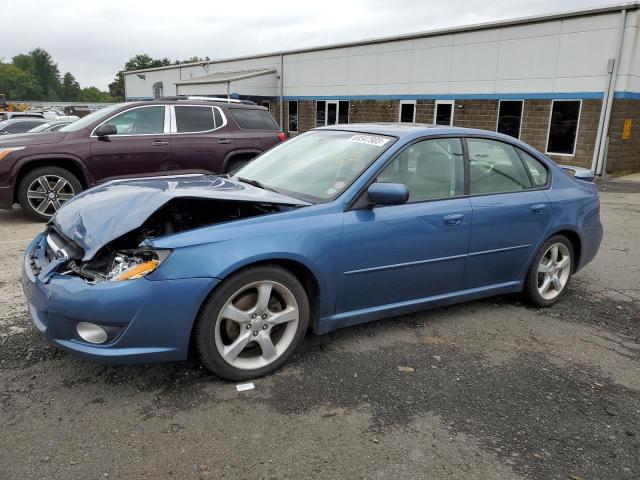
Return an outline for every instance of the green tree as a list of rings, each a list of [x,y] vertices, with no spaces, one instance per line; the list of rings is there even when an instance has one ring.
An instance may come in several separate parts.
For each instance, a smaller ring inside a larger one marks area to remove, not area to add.
[[[58,67],[49,53],[45,50],[41,48],[37,48],[26,54],[16,55],[13,59],[13,65],[24,72],[28,72],[35,77],[37,82],[40,87],[41,97],[36,99],[58,100],[61,86]]]
[[[60,94],[62,101],[73,101],[80,100],[81,94],[81,90],[79,82],[75,78],[70,72],[66,72],[64,76],[62,81]]]
[[[24,71],[12,64],[0,64],[0,93],[4,93],[8,99],[15,100],[31,100],[43,98],[43,92],[36,79],[31,73]]]
[[[105,103],[117,101],[109,93],[101,91],[97,88],[92,86],[84,88],[80,91],[79,100],[83,102],[91,103],[95,102],[100,103]]]

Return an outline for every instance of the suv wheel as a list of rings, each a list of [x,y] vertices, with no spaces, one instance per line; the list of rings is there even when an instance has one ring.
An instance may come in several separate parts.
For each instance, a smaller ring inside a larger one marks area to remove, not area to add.
[[[19,184],[18,193],[18,200],[24,212],[28,215],[38,220],[45,221],[49,220],[64,203],[82,190],[82,186],[79,180],[71,172],[59,167],[49,166],[35,169],[25,175]]]

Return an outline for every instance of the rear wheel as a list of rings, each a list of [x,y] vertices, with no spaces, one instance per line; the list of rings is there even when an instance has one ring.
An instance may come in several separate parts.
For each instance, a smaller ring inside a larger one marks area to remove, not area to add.
[[[32,170],[23,177],[18,187],[18,200],[24,212],[35,219],[45,221],[49,220],[62,205],[82,190],[82,185],[75,175],[63,168],[52,166],[48,166]]]
[[[218,287],[205,303],[198,318],[195,333],[195,342],[200,360],[206,368],[222,378],[236,381],[260,377],[277,369],[285,363],[302,340],[307,329],[309,314],[309,302],[304,288],[296,277],[286,270],[276,266],[262,266],[241,271],[229,278]]]
[[[571,242],[565,237],[561,235],[556,235],[545,242],[540,248],[531,266],[526,279],[524,292],[527,298],[534,306],[547,307],[556,303],[565,293],[568,285],[571,280],[574,254]]]

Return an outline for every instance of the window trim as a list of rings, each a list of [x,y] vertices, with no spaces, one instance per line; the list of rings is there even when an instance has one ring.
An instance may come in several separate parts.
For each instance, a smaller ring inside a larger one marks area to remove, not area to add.
[[[402,115],[402,106],[405,105],[413,105],[413,116],[411,124],[416,122],[417,101],[415,100],[400,100],[399,106],[398,117],[398,122],[401,123],[409,123],[407,122],[403,122],[401,121]]]
[[[216,106],[200,105],[170,105],[171,119],[171,134],[174,135],[195,134],[204,133],[208,133],[224,128],[227,124],[227,120],[222,109]],[[214,128],[209,130],[198,131],[182,132],[177,132],[177,122],[175,112],[175,107],[190,107],[207,108],[211,109],[212,116],[214,120]],[[216,108],[219,112],[223,121],[222,125],[218,127],[215,123],[215,116],[213,112]]]
[[[298,100],[288,100],[287,107],[287,131],[290,133],[298,133],[298,128],[297,126],[296,130],[292,130],[289,128],[290,124],[290,122],[289,118],[291,114],[290,113],[290,106],[292,102],[295,102],[296,106],[296,125],[298,125],[299,115],[299,104]]]
[[[551,104],[548,121],[547,135],[545,145],[545,154],[550,155],[562,156],[567,157],[574,157],[576,151],[580,125],[581,117],[582,103],[582,99],[552,99]],[[576,131],[575,136],[573,144],[573,150],[571,154],[550,152],[548,149],[549,145],[550,132],[552,113],[553,115],[553,107],[555,102],[575,102],[579,102],[578,119],[577,118]]]
[[[446,104],[451,105],[451,117],[449,125],[440,125],[441,126],[453,126],[454,115],[455,111],[455,100],[436,100],[434,104],[433,126],[434,125],[438,125],[436,122],[437,120],[437,109],[438,105],[442,104]]]
[[[513,138],[521,139],[522,131],[522,125],[524,117],[524,113],[525,99],[499,99],[498,104],[498,109],[497,114],[495,131],[498,133],[498,128],[500,116],[500,108],[503,101],[508,102],[520,102],[521,104],[520,119],[520,123],[518,131],[518,136]]]
[[[169,111],[168,105],[162,104],[159,105],[156,104],[152,105],[141,105],[137,106],[117,112],[101,122],[92,129],[90,136],[90,138],[98,138],[95,132],[99,127],[107,123],[114,118],[128,112],[138,109],[156,107],[160,106],[164,108],[164,127],[162,133],[136,134],[113,135],[113,137],[119,137],[123,138],[130,137],[158,136],[169,135],[171,132],[171,115]]]

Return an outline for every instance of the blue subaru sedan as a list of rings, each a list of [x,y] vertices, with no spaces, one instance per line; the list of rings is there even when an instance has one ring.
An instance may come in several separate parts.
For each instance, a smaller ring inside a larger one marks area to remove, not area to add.
[[[112,181],[86,191],[66,203],[27,248],[24,259],[23,286],[34,323],[52,344],[90,358],[111,363],[185,360],[191,347],[209,370],[226,379],[240,380],[258,377],[281,367],[300,344],[308,328],[319,334],[360,323],[494,295],[521,291],[534,306],[547,307],[562,299],[573,274],[594,258],[602,238],[597,187],[589,170],[559,166],[531,147],[511,137],[480,130],[409,124],[349,124],[317,129],[298,136],[266,152],[231,175],[188,175]]]

